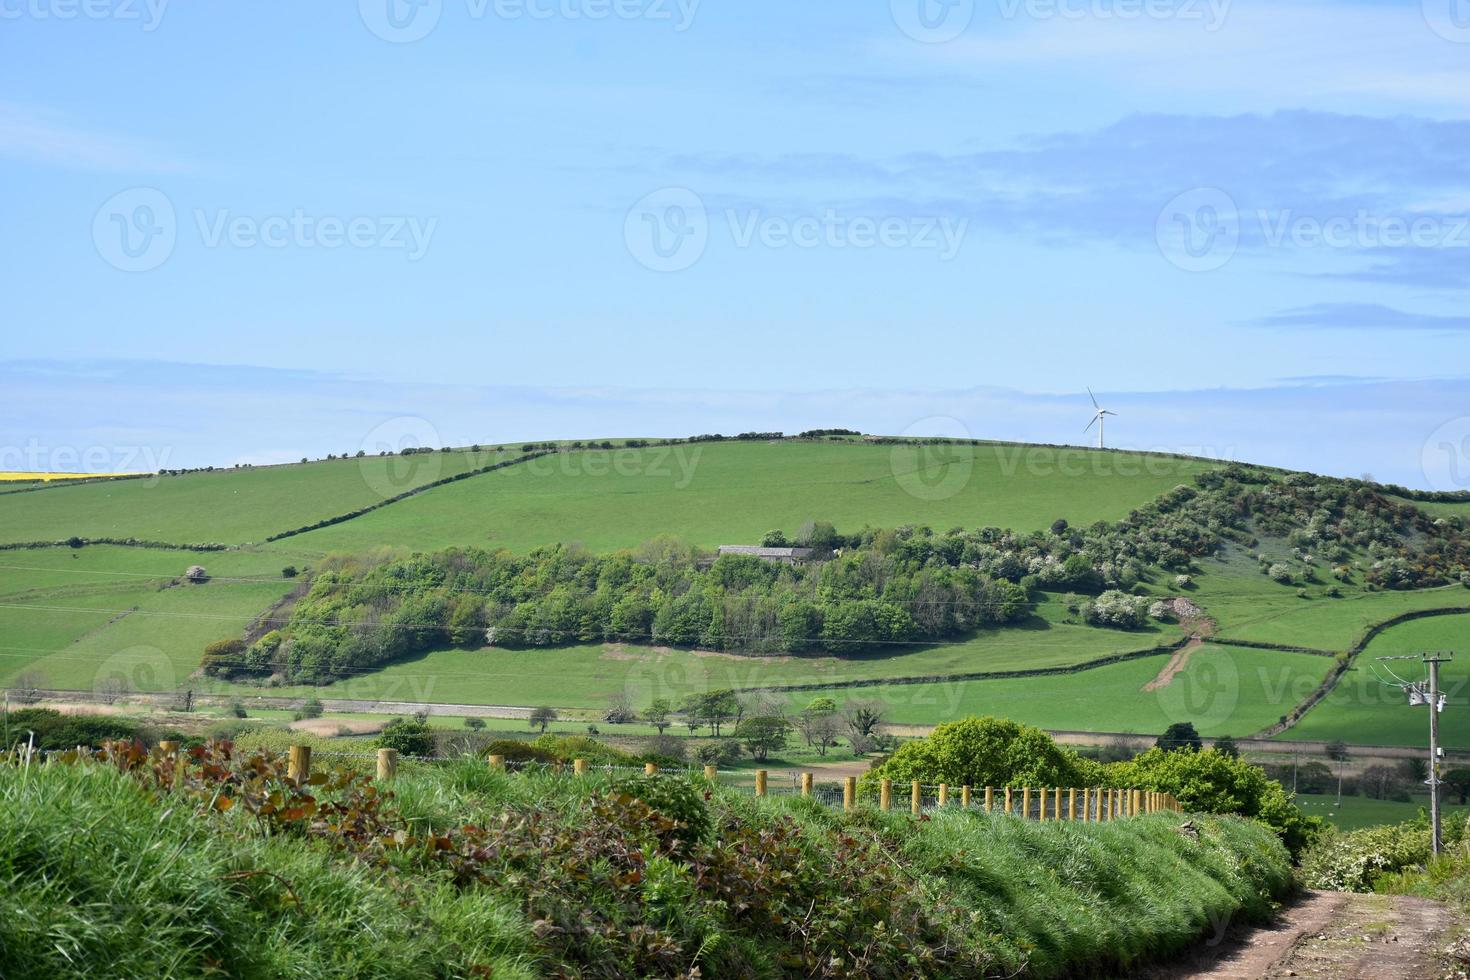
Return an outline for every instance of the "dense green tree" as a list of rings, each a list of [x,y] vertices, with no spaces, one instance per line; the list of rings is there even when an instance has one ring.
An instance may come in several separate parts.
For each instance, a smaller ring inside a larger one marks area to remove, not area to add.
[[[1184,751],[1199,752],[1203,747],[1203,741],[1192,722],[1177,722],[1170,725],[1156,741],[1156,747],[1165,751]]]

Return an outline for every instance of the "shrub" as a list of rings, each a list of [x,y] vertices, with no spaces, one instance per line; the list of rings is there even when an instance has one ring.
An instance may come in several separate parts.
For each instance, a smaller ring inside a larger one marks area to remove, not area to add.
[[[765,761],[772,752],[779,752],[787,746],[791,725],[782,718],[770,716],[759,716],[741,720],[736,727],[734,736],[752,756],[757,761]]]
[[[503,756],[508,763],[535,763],[552,764],[563,760],[556,752],[539,744],[515,739],[497,739],[489,742],[481,748],[481,753],[486,756],[496,755]],[[537,743],[543,741],[538,738]]]
[[[1084,604],[1081,611],[1085,622],[1092,625],[1128,629],[1138,629],[1146,624],[1150,603],[1146,597],[1130,595],[1117,589],[1104,592],[1094,600]]]
[[[711,819],[702,795],[686,778],[634,775],[615,780],[610,791],[612,795],[622,794],[640,800],[657,812],[675,821],[678,825],[674,836],[690,844],[707,838],[711,830]]]
[[[243,639],[231,638],[212,643],[205,647],[201,662],[201,669],[207,674],[218,677],[227,678],[244,666],[247,647]]]
[[[938,726],[930,736],[902,744],[894,754],[864,777],[865,782],[885,778],[903,781],[916,779],[933,783],[943,782],[953,786],[1074,786],[1097,785],[1101,780],[1101,768],[1059,745],[1043,730],[991,717],[973,717]]]
[[[1431,830],[1427,824],[1407,823],[1364,828],[1347,833],[1331,830],[1303,855],[1301,869],[1303,880],[1309,887],[1343,891],[1371,892],[1377,877],[1425,864],[1432,854]]]
[[[324,704],[314,695],[308,697],[294,714],[296,720],[318,719],[324,714]]]
[[[137,724],[120,718],[104,716],[68,715],[49,709],[28,708],[0,714],[0,732],[6,736],[0,750],[27,743],[31,740],[30,732],[35,732],[34,745],[39,750],[61,750],[72,749],[79,745],[97,747],[110,740],[131,740],[140,736],[140,729]]]
[[[1170,793],[1188,810],[1220,814],[1236,814],[1256,820],[1276,831],[1293,855],[1297,855],[1320,835],[1323,824],[1320,818],[1304,816],[1279,783],[1270,779],[1262,769],[1243,760],[1209,749],[1196,752],[1168,752],[1155,748],[1128,762],[1117,763],[1109,767],[1109,774],[1115,785]]]
[[[380,734],[376,741],[378,747],[395,749],[403,756],[433,756],[436,751],[436,740],[432,730],[424,721],[398,718],[389,723]]]

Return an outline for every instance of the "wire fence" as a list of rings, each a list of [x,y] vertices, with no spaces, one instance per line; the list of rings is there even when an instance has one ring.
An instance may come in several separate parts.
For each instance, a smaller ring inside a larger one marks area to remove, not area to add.
[[[861,806],[920,815],[956,808],[1037,821],[1104,822],[1158,812],[1184,812],[1178,800],[1170,794],[1133,787],[977,787],[845,776],[841,782],[817,781],[815,772],[781,771],[773,781],[769,770],[721,770],[715,766],[682,769],[664,768],[650,762],[639,767],[595,762],[580,758],[562,762],[509,759],[502,755],[449,758],[405,754],[391,748],[380,748],[374,754],[315,750],[309,745],[291,745],[287,753],[290,777],[303,781],[310,778],[314,762],[371,773],[379,781],[389,783],[403,771],[439,767],[474,759],[494,770],[509,773],[586,779],[604,777],[680,778],[740,789],[749,788],[755,797],[808,798],[820,804],[851,811]],[[22,745],[13,755],[22,763],[93,751],[81,745],[74,750],[42,750]],[[182,752],[180,742],[162,741],[157,748],[165,756]]]

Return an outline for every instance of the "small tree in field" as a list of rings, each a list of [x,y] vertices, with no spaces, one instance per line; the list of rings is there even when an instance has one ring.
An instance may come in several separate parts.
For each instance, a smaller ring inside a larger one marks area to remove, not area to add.
[[[530,727],[539,729],[541,733],[545,734],[549,726],[558,720],[558,715],[554,708],[544,706],[533,709],[528,718]]]
[[[778,752],[787,746],[790,724],[782,718],[767,716],[757,716],[744,719],[735,727],[735,737],[752,756],[757,761],[765,761],[772,752]]]
[[[485,724],[484,720],[478,717],[471,716],[464,719],[464,725],[469,731],[478,732],[485,728]]]
[[[657,698],[652,701],[649,706],[643,713],[643,717],[646,722],[654,727],[659,735],[663,735],[670,724],[669,716],[672,710],[672,706],[669,700],[665,698]]]

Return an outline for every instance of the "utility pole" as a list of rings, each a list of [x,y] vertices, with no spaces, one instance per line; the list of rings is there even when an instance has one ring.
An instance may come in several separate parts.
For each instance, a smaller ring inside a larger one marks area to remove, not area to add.
[[[1433,854],[1438,855],[1441,851],[1441,810],[1439,768],[1439,715],[1440,711],[1439,670],[1440,664],[1450,662],[1452,654],[1438,653],[1433,655],[1425,654],[1422,661],[1428,666],[1429,673],[1430,759],[1428,784],[1430,791]]]

